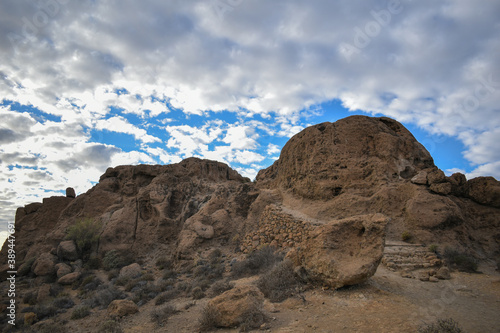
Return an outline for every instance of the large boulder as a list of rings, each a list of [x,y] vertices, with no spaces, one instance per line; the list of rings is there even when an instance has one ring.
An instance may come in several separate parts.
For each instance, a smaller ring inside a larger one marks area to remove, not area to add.
[[[57,250],[57,256],[58,256],[60,260],[66,260],[73,261],[77,259],[79,257],[77,249],[75,244],[73,240],[66,240],[68,241],[63,241],[58,245]]]
[[[138,277],[142,274],[142,270],[141,266],[137,263],[134,263],[124,267],[120,269],[119,277],[124,278],[132,279]]]
[[[79,271],[75,271],[75,272],[67,274],[58,279],[58,281],[57,282],[62,285],[70,285],[77,281],[81,276],[81,274]]]
[[[72,272],[72,267],[64,263],[59,263],[55,265],[55,266],[57,277],[60,278]]]
[[[52,275],[56,273],[55,269],[55,265],[57,258],[57,257],[49,253],[42,253],[35,261],[33,264],[32,269],[33,273],[37,275],[38,276],[47,276]]]
[[[468,181],[466,185],[466,195],[473,200],[481,204],[488,205],[493,207],[500,208],[500,182],[492,177],[478,177]]]
[[[332,221],[316,228],[310,232],[306,240],[298,247],[289,253],[289,257],[296,265],[304,268],[310,278],[333,288],[338,288],[363,282],[374,274],[383,256],[385,240],[385,230],[388,220],[387,216],[380,214],[365,215]]]
[[[255,319],[257,315],[261,315],[261,324],[265,321],[261,311],[264,301],[264,296],[256,286],[242,286],[240,287],[236,287],[214,298],[207,303],[207,307],[216,313],[215,319],[216,321],[215,326],[230,328],[238,326],[251,316]]]

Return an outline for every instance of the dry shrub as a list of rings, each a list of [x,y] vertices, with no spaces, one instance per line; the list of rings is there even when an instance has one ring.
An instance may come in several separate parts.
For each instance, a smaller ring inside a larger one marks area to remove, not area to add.
[[[270,246],[265,246],[253,252],[248,255],[245,260],[241,261],[235,262],[232,267],[232,276],[236,278],[241,277],[247,275],[253,275],[265,270],[271,267],[277,263],[283,260],[283,254],[275,252]]]
[[[423,325],[419,328],[418,333],[463,333],[462,329],[459,327],[457,322],[450,318],[446,319],[438,319],[437,322],[431,324],[427,324]]]
[[[293,264],[290,260],[286,260],[277,264],[270,270],[262,275],[257,282],[257,285],[264,295],[273,302],[280,302],[293,295],[296,287],[300,284],[294,272]]]
[[[199,320],[199,327],[201,332],[207,332],[216,329],[220,320],[220,314],[216,307],[210,304],[209,304],[203,309],[201,317]]]

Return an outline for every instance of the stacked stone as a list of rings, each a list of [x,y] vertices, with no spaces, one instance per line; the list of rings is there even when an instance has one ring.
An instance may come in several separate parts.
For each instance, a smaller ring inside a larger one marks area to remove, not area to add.
[[[283,213],[280,208],[272,205],[266,207],[260,218],[258,230],[247,234],[242,242],[241,249],[243,253],[248,253],[258,248],[266,245],[278,248],[288,248],[296,246],[304,240],[307,234],[312,228],[311,224],[296,219],[289,214]]]
[[[424,268],[439,267],[443,264],[437,255],[426,248],[420,245],[395,246],[386,244],[382,263],[386,265],[388,269],[395,271],[398,270],[406,270],[406,271]]]

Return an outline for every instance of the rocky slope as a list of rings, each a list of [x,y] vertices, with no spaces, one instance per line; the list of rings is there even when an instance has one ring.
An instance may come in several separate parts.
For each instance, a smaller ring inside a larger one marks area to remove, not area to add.
[[[68,190],[67,197],[55,197],[19,208],[16,214],[16,261],[36,286],[38,294],[51,283],[71,285],[86,273],[78,259],[90,260],[83,257],[78,244],[66,239],[69,228],[84,220],[93,221],[98,229],[97,242],[92,246],[91,257],[100,261],[113,250],[123,256],[128,256],[148,267],[160,258],[170,258],[174,270],[192,272],[193,266],[206,261],[213,250],[218,249],[224,254],[223,269],[229,273],[234,262],[242,259],[243,255],[266,246],[285,252],[294,265],[296,275],[303,281],[315,282],[334,289],[363,282],[374,275],[383,256],[386,241],[400,241],[402,236],[415,243],[453,248],[483,260],[499,258],[500,253],[500,183],[493,178],[485,177],[468,180],[461,173],[447,177],[435,166],[431,156],[400,123],[388,118],[353,116],[331,123],[324,123],[307,128],[290,139],[273,165],[259,173],[254,183],[222,163],[192,158],[170,165],[121,166],[108,169],[95,187],[75,198],[73,190]],[[6,244],[0,254],[1,272],[6,273]],[[433,267],[439,268],[442,262],[433,256]],[[135,264],[134,268],[140,276],[142,266]]]

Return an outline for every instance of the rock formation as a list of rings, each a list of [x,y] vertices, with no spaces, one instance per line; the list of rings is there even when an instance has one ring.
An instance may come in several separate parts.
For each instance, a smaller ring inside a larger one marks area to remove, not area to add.
[[[310,127],[290,139],[273,165],[259,173],[254,183],[222,163],[192,158],[170,165],[120,166],[108,169],[101,177],[99,183],[87,192],[75,197],[70,190],[66,197],[54,197],[18,209],[16,215],[16,247],[18,264],[33,262],[31,269],[37,276],[56,275],[65,282],[70,279],[69,264],[80,256],[73,242],[66,239],[68,228],[83,219],[92,219],[99,227],[98,241],[92,249],[92,255],[101,258],[111,250],[142,257],[170,256],[180,267],[196,258],[198,252],[207,251],[215,246],[247,253],[266,244],[288,252],[297,264],[304,268],[309,276],[335,288],[364,281],[374,273],[380,260],[385,238],[400,239],[403,231],[409,232],[415,240],[424,243],[449,244],[469,251],[480,259],[500,254],[500,185],[494,178],[482,177],[467,181],[464,175],[458,174],[447,177],[435,166],[431,156],[402,125],[392,119],[352,116],[333,123],[324,123]],[[5,246],[0,255],[0,264],[6,264]]]

